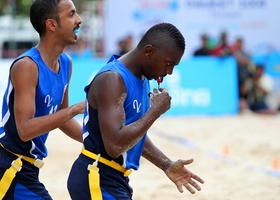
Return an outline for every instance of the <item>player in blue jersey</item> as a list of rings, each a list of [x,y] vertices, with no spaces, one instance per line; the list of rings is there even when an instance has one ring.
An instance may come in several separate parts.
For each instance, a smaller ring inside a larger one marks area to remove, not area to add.
[[[48,153],[45,145],[49,132],[55,128],[59,128],[70,137],[82,143],[82,127],[73,117],[84,112],[85,106],[85,102],[81,102],[68,107],[68,88],[72,70],[72,61],[70,57],[63,52],[67,45],[75,44],[77,40],[76,30],[78,30],[82,21],[80,17],[76,12],[76,8],[71,0],[34,0],[30,8],[30,19],[34,28],[39,34],[40,40],[37,46],[32,48],[21,55],[12,63],[9,75],[7,88],[3,98],[2,117],[0,131],[0,199],[10,200],[17,199],[32,200],[43,199],[48,200],[52,199],[45,187],[38,179],[39,170],[43,165],[42,159],[46,157]]]
[[[178,29],[170,23],[160,23],[150,28],[145,34],[137,46],[137,47],[120,57],[116,56],[112,56],[108,62],[97,74],[92,81],[85,89],[87,99],[86,104],[86,109],[84,114],[83,139],[84,148],[82,152],[74,163],[68,178],[68,189],[72,200],[100,199],[109,200],[119,199],[124,200],[132,199],[132,189],[129,184],[129,180],[128,176],[131,169],[136,170],[139,168],[139,161],[142,156],[164,171],[170,180],[174,182],[180,192],[183,192],[183,186],[191,193],[201,189],[198,183],[203,183],[202,179],[188,170],[185,165],[192,163],[193,159],[185,160],[172,161],[153,144],[146,133],[155,121],[170,108],[171,98],[166,89],[154,89],[152,95],[149,95],[150,91],[149,80],[156,79],[167,75],[171,75],[174,67],[179,64],[185,49],[185,42],[184,38]]]

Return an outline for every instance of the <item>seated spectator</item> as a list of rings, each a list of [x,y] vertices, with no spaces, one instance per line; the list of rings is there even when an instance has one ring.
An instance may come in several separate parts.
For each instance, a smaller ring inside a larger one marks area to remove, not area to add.
[[[273,95],[274,82],[272,78],[267,74],[264,71],[264,66],[260,64],[256,65],[256,70],[252,77],[252,80],[249,86],[248,94],[247,99],[248,105],[251,111],[262,114],[275,114],[278,112],[274,109],[270,108],[267,101],[270,96]]]
[[[208,46],[208,38],[207,34],[202,34],[200,38],[201,40],[201,46],[196,50],[195,51],[193,55],[196,56],[209,56],[210,54],[210,50]]]

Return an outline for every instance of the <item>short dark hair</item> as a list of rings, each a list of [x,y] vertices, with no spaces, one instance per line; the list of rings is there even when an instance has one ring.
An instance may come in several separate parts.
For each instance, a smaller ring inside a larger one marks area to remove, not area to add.
[[[169,23],[160,23],[151,27],[144,35],[140,41],[137,46],[137,48],[142,48],[146,45],[149,44],[153,44],[156,42],[164,42],[169,41],[177,47],[180,51],[184,52],[185,50],[185,40],[183,36],[179,30],[173,25]]]
[[[30,8],[30,21],[34,28],[39,34],[41,36],[45,34],[46,32],[46,27],[45,23],[47,19],[54,19],[59,23],[60,23],[59,14],[59,6],[60,0],[33,0],[33,1]]]

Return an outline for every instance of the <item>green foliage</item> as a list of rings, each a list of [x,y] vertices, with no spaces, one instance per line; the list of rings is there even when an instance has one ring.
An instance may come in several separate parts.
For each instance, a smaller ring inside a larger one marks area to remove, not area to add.
[[[0,3],[0,15],[9,14],[13,15],[14,16],[29,16],[29,8],[32,2],[32,0],[1,0]],[[83,4],[86,2],[93,1],[97,1],[95,0],[72,0],[74,3],[79,13],[83,10]]]

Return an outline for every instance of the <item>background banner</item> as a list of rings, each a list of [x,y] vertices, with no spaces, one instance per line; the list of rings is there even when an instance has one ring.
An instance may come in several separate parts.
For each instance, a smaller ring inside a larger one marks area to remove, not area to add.
[[[213,43],[217,42],[221,31],[227,31],[229,42],[233,43],[236,38],[240,36],[244,38],[245,46],[251,54],[263,53],[275,49],[280,49],[280,42],[279,38],[280,32],[280,27],[276,19],[280,19],[280,2],[271,0],[117,0],[106,0],[105,3],[105,49],[107,56],[113,52],[117,52],[117,47],[118,41],[128,35],[133,35],[135,45],[147,29],[159,22],[170,22],[177,26],[185,37],[187,46],[184,56],[189,57],[200,44],[200,35],[205,32],[210,36]]]

